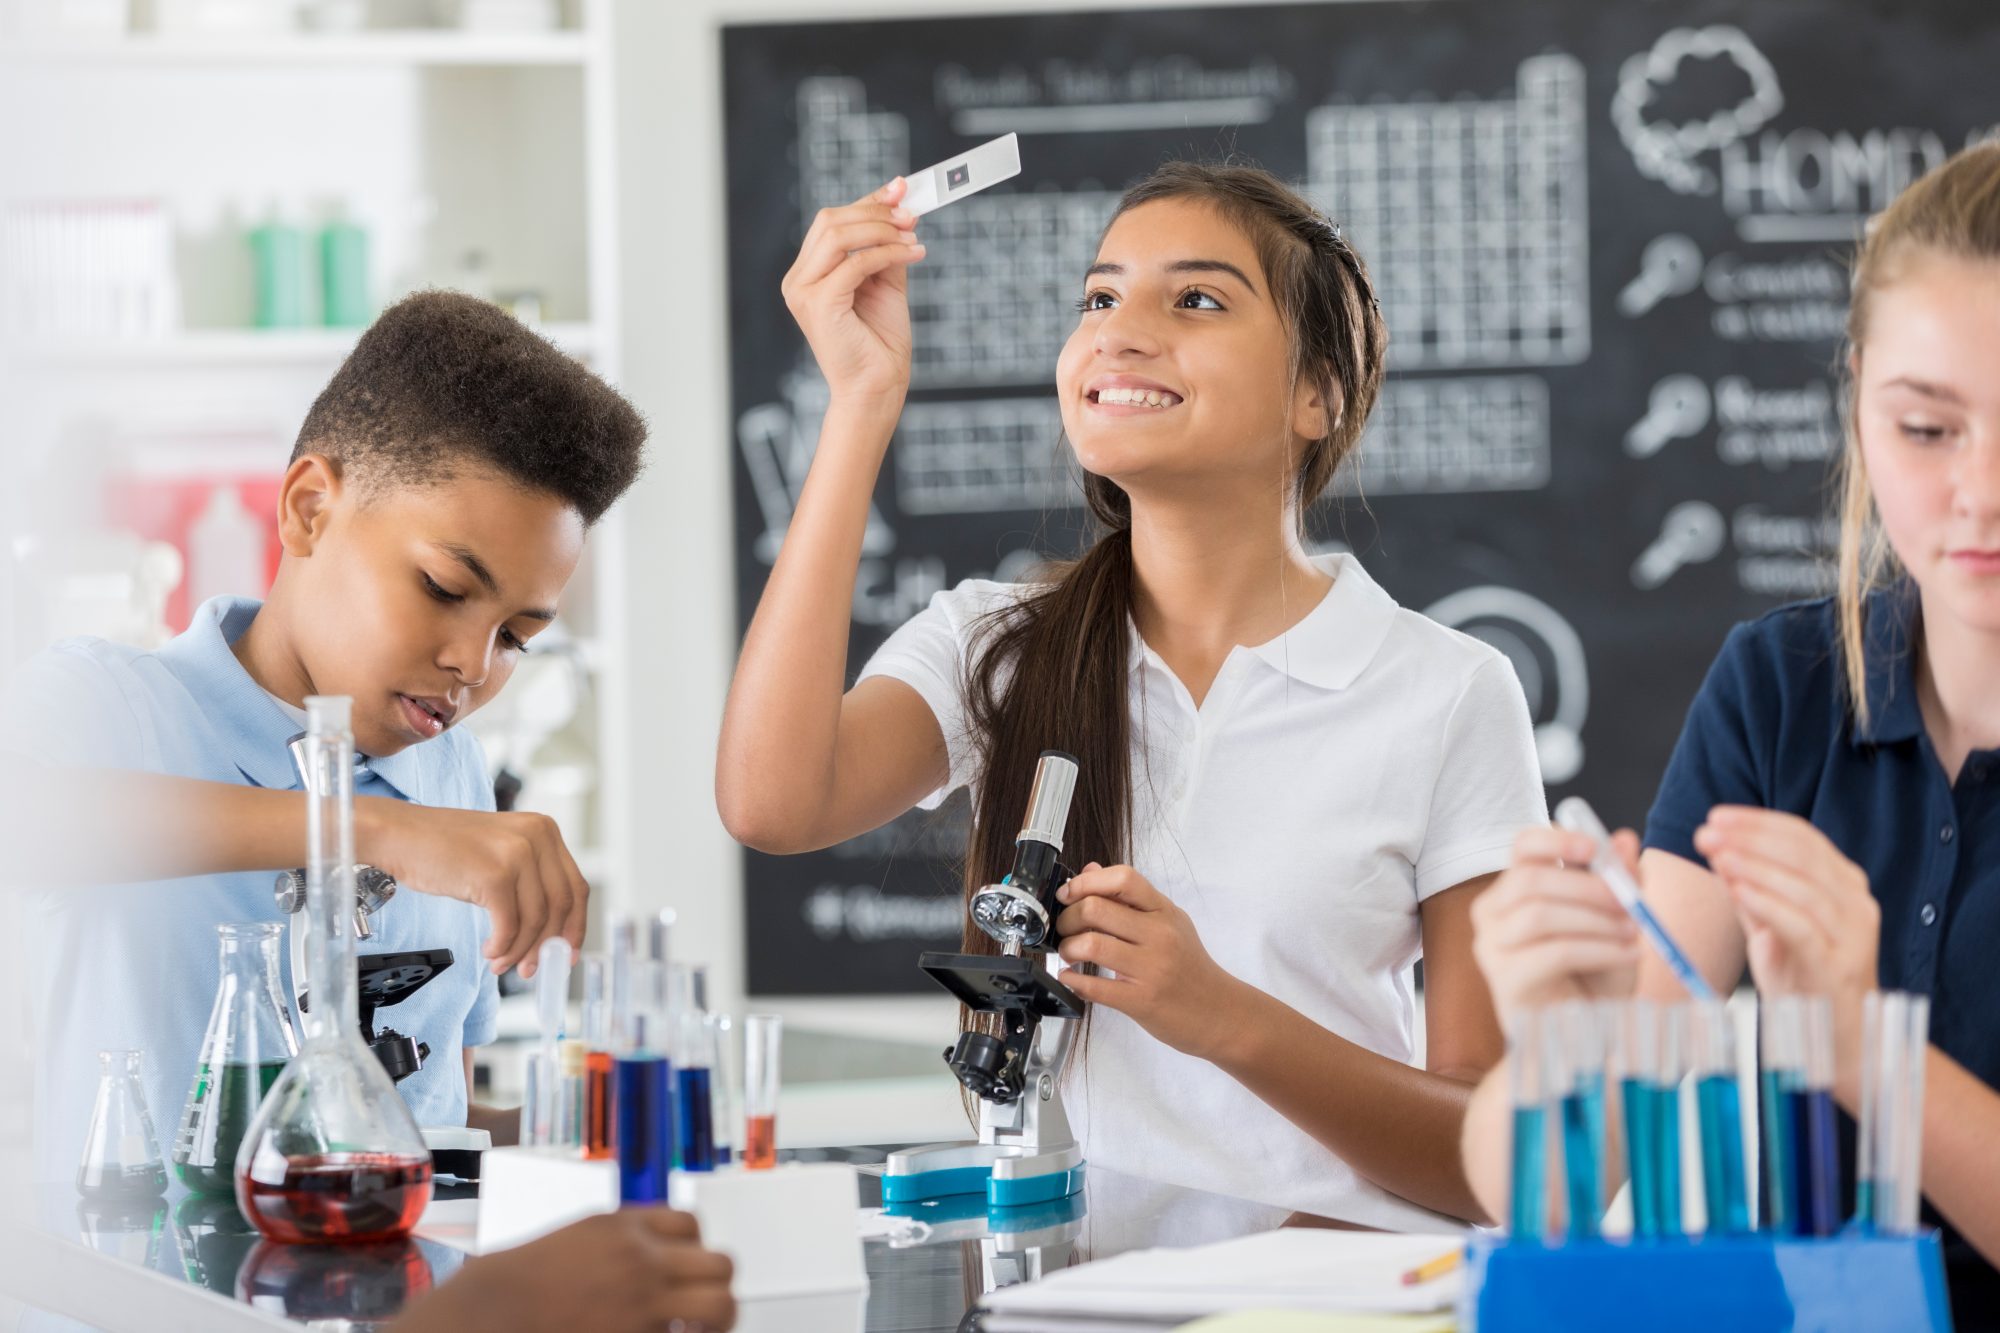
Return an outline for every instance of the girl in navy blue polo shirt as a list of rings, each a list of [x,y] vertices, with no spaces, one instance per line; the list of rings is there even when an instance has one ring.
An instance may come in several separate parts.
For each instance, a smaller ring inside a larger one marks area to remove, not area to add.
[[[1961,1329],[2000,1323],[2000,1158],[1990,1150],[2000,1126],[2000,642],[2000,142],[1968,148],[1915,183],[1871,223],[1856,259],[1852,293],[1838,590],[1834,597],[1787,606],[1732,631],[1693,705],[1648,820],[1643,855],[1631,834],[1620,835],[1655,910],[1714,986],[1727,991],[1748,968],[1763,993],[1832,993],[1839,1016],[1839,1100],[1856,1105],[1861,995],[1876,986],[1929,993],[1933,1015],[1923,1179],[1931,1221],[1944,1227],[1949,1282]],[[1510,869],[1475,908],[1476,947],[1502,1013],[1572,996],[1684,994],[1597,878],[1572,867],[1588,860],[1588,844],[1556,829],[1522,834]],[[1489,1211],[1505,1212],[1505,1074],[1495,1073],[1476,1096],[1465,1133],[1468,1172]]]

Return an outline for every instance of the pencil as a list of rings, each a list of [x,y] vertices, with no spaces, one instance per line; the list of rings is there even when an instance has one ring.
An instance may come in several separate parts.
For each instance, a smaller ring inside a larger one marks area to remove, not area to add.
[[[1441,1255],[1419,1266],[1406,1271],[1402,1276],[1402,1284],[1406,1286],[1424,1283],[1456,1270],[1462,1262],[1464,1252],[1461,1247]]]

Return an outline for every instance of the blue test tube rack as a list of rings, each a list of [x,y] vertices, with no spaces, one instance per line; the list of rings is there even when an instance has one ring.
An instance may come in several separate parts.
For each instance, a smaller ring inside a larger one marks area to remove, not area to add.
[[[1766,1333],[1773,1329],[1811,1329],[1826,1333],[1949,1333],[1952,1328],[1938,1236],[1932,1232],[1909,1236],[1782,1237],[1767,1234],[1655,1240],[1632,1244],[1584,1239],[1544,1245],[1480,1234],[1469,1240],[1465,1284],[1458,1313],[1460,1327],[1486,1333],[1594,1333],[1613,1328],[1622,1333]]]

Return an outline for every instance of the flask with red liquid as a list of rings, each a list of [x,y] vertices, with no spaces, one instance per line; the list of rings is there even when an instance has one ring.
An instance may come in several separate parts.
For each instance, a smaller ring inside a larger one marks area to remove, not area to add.
[[[413,1118],[382,1065],[360,1038],[356,994],[353,793],[355,755],[350,725],[351,699],[319,696],[308,699],[307,776],[308,840],[306,909],[293,927],[305,926],[308,988],[303,1004],[306,1040],[262,1102],[244,1138],[235,1163],[236,1196],[242,1212],[268,1240],[295,1244],[350,1244],[401,1239],[410,1233],[431,1197],[432,1161]]]

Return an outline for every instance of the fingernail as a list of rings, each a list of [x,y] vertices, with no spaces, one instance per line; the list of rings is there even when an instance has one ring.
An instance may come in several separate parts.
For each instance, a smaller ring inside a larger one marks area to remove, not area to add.
[[[1066,903],[1070,900],[1070,886],[1066,883],[1057,890],[1056,896],[1059,901]]]
[[[915,215],[906,208],[899,206],[892,209],[890,216],[893,221],[900,223],[909,223],[914,221]]]

